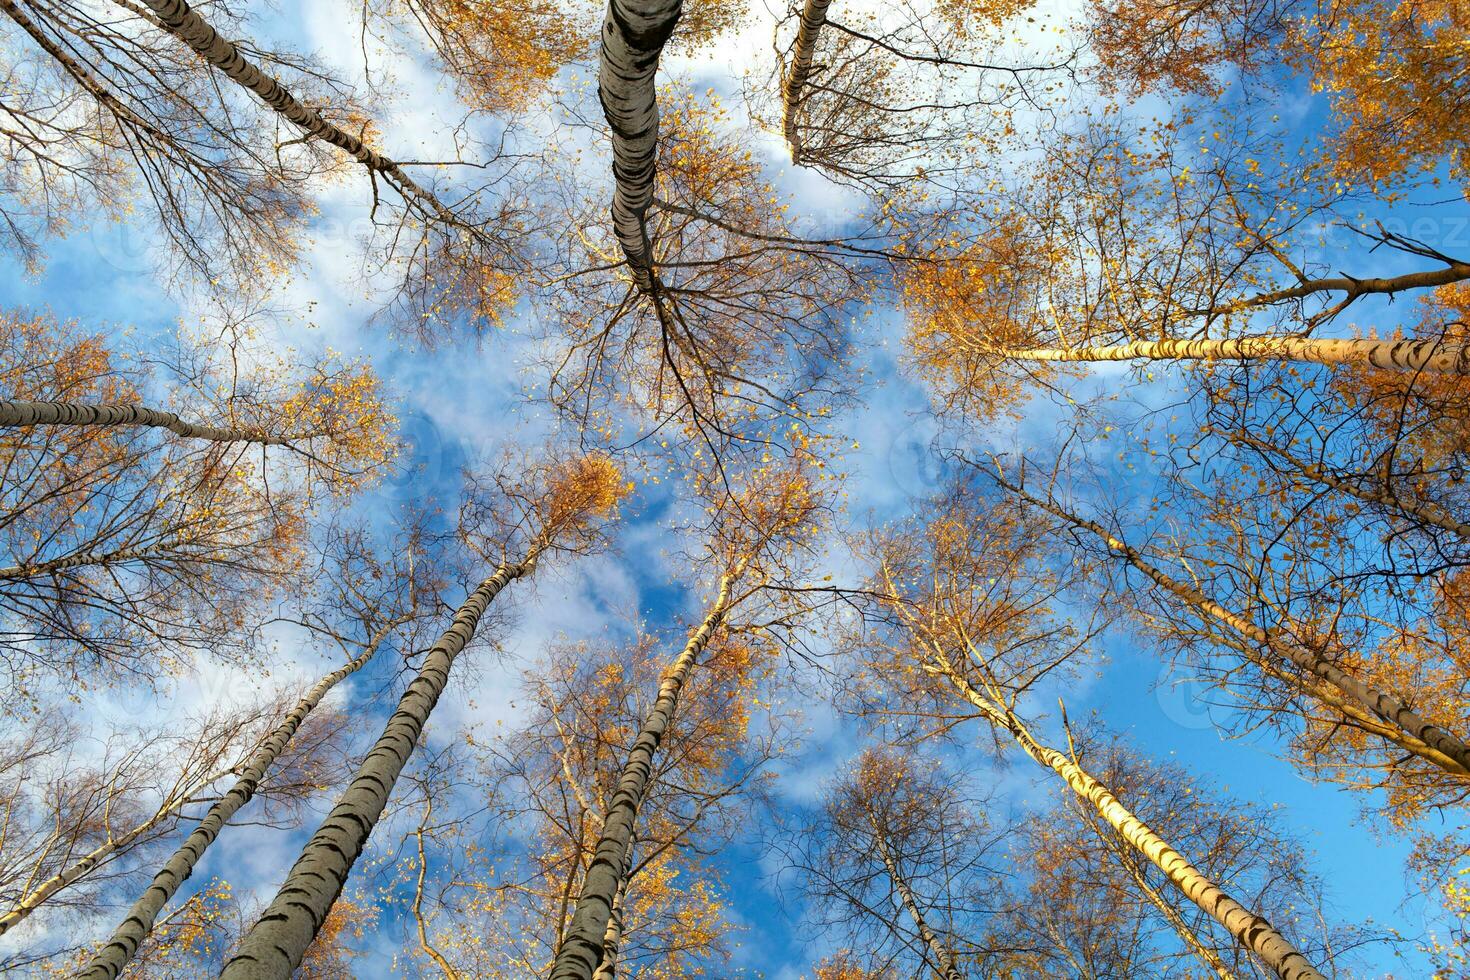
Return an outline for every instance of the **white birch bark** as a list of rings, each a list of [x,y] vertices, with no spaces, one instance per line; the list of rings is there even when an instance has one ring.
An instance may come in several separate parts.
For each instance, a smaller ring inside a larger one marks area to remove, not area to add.
[[[906,879],[893,856],[885,834],[876,815],[869,809],[868,816],[880,857],[891,881],[912,921],[933,962],[935,973],[944,980],[964,980],[952,953],[940,940],[938,936],[929,925]]]
[[[611,133],[615,187],[611,210],[613,229],[639,289],[652,290],[652,248],[647,231],[646,214],[653,200],[659,125],[655,77],[663,47],[671,35],[682,12],[681,0],[610,0],[603,28],[599,73],[599,95]]]
[[[98,552],[86,551],[25,565],[8,566],[0,569],[0,581],[23,581],[75,568],[88,567],[104,567],[141,560],[157,555],[170,555],[172,546],[167,543],[135,548],[123,548],[108,552]]]
[[[180,436],[218,442],[244,442],[268,445],[289,445],[292,439],[308,438],[305,434],[289,437],[272,435],[258,431],[217,427],[186,422],[174,413],[133,405],[98,405],[77,403],[0,400],[0,427],[47,425],[92,426],[134,426],[164,428]]]
[[[782,131],[790,152],[793,165],[802,164],[802,144],[798,122],[798,116],[805,86],[810,76],[818,35],[825,24],[831,0],[805,0],[800,18],[800,22],[792,54],[791,64],[782,86]]]
[[[593,975],[593,980],[614,980],[617,975],[618,956],[622,938],[624,911],[628,881],[626,874],[618,885],[604,935],[601,958]]]
[[[616,897],[629,872],[630,846],[641,800],[645,794],[655,755],[677,708],[680,692],[692,668],[729,611],[736,572],[723,575],[717,596],[696,632],[664,673],[656,701],[647,715],[621,774],[618,786],[605,811],[602,830],[566,935],[558,951],[550,975],[550,980],[590,980],[602,958],[605,940]]]
[[[1149,882],[1141,870],[1132,863],[1129,855],[1117,853],[1122,848],[1109,838],[1103,843],[1113,853],[1145,898],[1161,913],[1192,953],[1220,980],[1238,980],[1217,952],[1203,941],[1188,924],[1178,910],[1165,899]]]
[[[1317,363],[1332,366],[1357,364],[1391,370],[1470,374],[1470,346],[1443,343],[1436,340],[1319,339],[1295,337],[1256,337],[1216,339],[1134,341],[1122,344],[1070,348],[1058,347],[996,350],[996,355],[1015,360],[1077,362],[1144,360],[1260,360]]]
[[[260,920],[246,933],[236,954],[227,962],[220,976],[226,980],[287,980],[300,963],[340,893],[353,866],[384,809],[393,788],[447,682],[452,665],[471,638],[490,603],[506,584],[532,570],[534,557],[515,565],[503,565],[473,591],[456,613],[452,624],[426,655],[421,666],[353,780],[305,848]]]
[[[245,763],[234,786],[210,808],[204,818],[162,867],[142,896],[136,902],[105,945],[76,976],[82,980],[112,980],[117,977],[152,931],[163,908],[192,873],[198,862],[229,820],[252,799],[261,782],[285,750],[303,722],[333,687],[368,663],[391,630],[406,620],[401,618],[382,626],[356,658],[320,679],[291,710]]]
[[[1186,898],[1222,925],[1241,945],[1255,955],[1282,980],[1326,980],[1287,939],[1265,919],[1239,904],[1148,826],[1138,819],[1102,784],[1064,754],[1037,741],[1015,715],[1001,709],[973,687],[937,649],[938,672],[943,674],[966,700],[982,712],[994,724],[1010,733],[1029,757],[1058,774],[1079,797],[1087,801],[1120,836],[1161,871]]]

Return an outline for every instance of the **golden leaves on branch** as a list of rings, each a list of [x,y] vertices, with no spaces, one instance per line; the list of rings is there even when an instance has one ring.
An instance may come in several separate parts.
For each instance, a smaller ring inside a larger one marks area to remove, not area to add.
[[[1045,345],[1043,297],[1050,288],[1050,276],[1059,263],[1046,242],[1029,233],[1021,217],[1002,218],[987,234],[970,241],[954,239],[927,245],[899,270],[903,301],[908,317],[910,354],[935,389],[943,405],[974,405],[978,410],[1013,409],[1028,394],[1024,378],[1002,369],[1008,351]],[[1056,369],[1047,366],[1033,369],[1050,378]]]
[[[1433,173],[1447,162],[1451,180],[1470,183],[1470,98],[1465,81],[1470,74],[1470,5],[1462,0],[1338,0],[1322,12],[1293,24],[1287,54],[1312,77],[1314,87],[1329,94],[1338,129],[1328,143],[1328,166],[1337,178],[1377,186],[1404,177]]]
[[[1447,164],[1450,179],[1463,183],[1470,177],[1470,127],[1464,81],[1470,68],[1470,9],[1463,0],[1327,0],[1313,5],[1286,0],[1207,0],[1201,4],[1175,0],[1102,0],[1094,4],[1087,29],[1098,59],[1097,74],[1105,86],[1135,96],[1162,89],[1218,97],[1234,72],[1254,77],[1287,68],[1309,80],[1314,91],[1326,93],[1332,113],[1319,161],[1329,181],[1374,189],[1408,178],[1435,176]]]
[[[612,517],[619,503],[632,492],[632,484],[624,479],[622,472],[612,458],[604,454],[594,453],[553,465],[548,475],[542,517],[547,533],[556,534],[562,529],[570,529],[587,524],[596,519]]]

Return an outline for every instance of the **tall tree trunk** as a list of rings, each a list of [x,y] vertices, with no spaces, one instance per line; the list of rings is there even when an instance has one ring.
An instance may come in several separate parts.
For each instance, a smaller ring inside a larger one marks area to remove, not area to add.
[[[601,958],[591,980],[614,980],[617,975],[618,956],[623,936],[623,924],[628,883],[626,874],[618,885],[603,938]],[[631,846],[628,862],[631,864]]]
[[[1470,779],[1470,768],[1376,715],[1356,700],[1347,697],[1341,691],[1317,677],[1292,672],[1274,656],[1263,655],[1259,645],[1251,643],[1247,638],[1224,636],[1221,640],[1262,671],[1285,684],[1298,687],[1331,710],[1321,721],[1335,728],[1347,725],[1389,742],[1461,779]]]
[[[590,980],[602,956],[603,944],[616,896],[629,871],[630,847],[639,807],[646,790],[656,752],[676,710],[681,689],[698,658],[724,620],[730,607],[737,570],[722,576],[717,596],[702,623],[664,673],[656,700],[644,722],[623,769],[618,786],[606,810],[601,833],[566,935],[557,953],[549,980]]]
[[[422,187],[394,161],[365,144],[362,140],[327,121],[315,110],[299,102],[284,86],[250,62],[235,44],[222,37],[183,0],[141,0],[156,16],[163,27],[184,42],[205,60],[302,130],[343,150],[371,171],[381,174],[409,202],[421,206],[429,213],[447,222],[458,224],[458,219],[430,192]]]
[[[1433,340],[1324,339],[1256,336],[1227,339],[1169,339],[1072,348],[1058,347],[995,350],[996,355],[1015,360],[1081,362],[1143,360],[1260,360],[1317,363],[1331,366],[1361,364],[1383,369],[1470,374],[1470,347]]]
[[[1014,713],[1000,708],[966,680],[940,651],[931,645],[941,672],[968,702],[980,710],[993,724],[1009,732],[1029,757],[1058,774],[1079,797],[1086,800],[1119,835],[1167,876],[1170,882],[1188,899],[1222,925],[1245,948],[1254,954],[1283,980],[1326,980],[1268,921],[1238,903],[1118,801],[1109,790],[1066,755],[1037,741]]]
[[[868,816],[879,853],[889,877],[929,954],[934,959],[932,965],[936,974],[944,980],[964,980],[950,949],[941,942],[938,936],[929,925],[906,879],[893,856],[885,834],[876,815],[869,809]]]
[[[445,687],[451,667],[472,636],[487,607],[505,585],[532,570],[535,556],[515,565],[504,564],[476,588],[457,611],[451,626],[428,652],[380,736],[363,761],[353,781],[307,845],[261,918],[246,934],[238,950],[219,975],[226,980],[286,980],[299,965],[341,891],[425,725]]]
[[[614,233],[626,258],[636,285],[642,290],[652,290],[652,249],[647,232],[646,213],[653,200],[659,124],[654,80],[663,47],[671,35],[682,12],[681,0],[609,0],[602,36],[599,76],[599,95],[611,133],[615,187],[611,212]]]
[[[164,543],[135,548],[123,548],[108,552],[85,551],[28,565],[8,566],[0,569],[0,581],[23,581],[78,567],[103,567],[146,559],[155,555],[168,555],[175,544]]]
[[[1432,756],[1424,757],[1458,775],[1470,767],[1470,747],[1456,735],[1426,720],[1393,695],[1376,689],[1349,675],[1325,658],[1260,626],[1225,608],[1195,588],[1169,576],[1148,561],[1139,553],[1095,522],[1068,512],[1055,503],[1039,499],[997,475],[1000,484],[1028,501],[1076,527],[1090,531],[1102,539],[1108,547],[1163,588],[1184,602],[1288,660],[1303,670],[1333,686],[1377,716],[1456,763],[1456,768],[1445,767]]]
[[[334,686],[367,664],[391,630],[407,621],[407,617],[400,617],[379,629],[358,657],[320,679],[300,700],[249,758],[232,789],[212,806],[204,818],[158,872],[149,887],[135,903],[108,942],[77,976],[83,980],[112,980],[117,977],[152,931],[159,915],[231,818],[252,799],[260,783],[285,750],[304,720]]]
[[[825,24],[831,0],[805,0],[792,53],[792,61],[782,88],[782,131],[789,148],[793,165],[802,164],[802,146],[797,119],[805,86],[810,75],[818,35]]]
[[[310,437],[305,434],[288,437],[274,436],[258,431],[226,428],[188,423],[174,413],[133,405],[96,405],[60,402],[41,402],[0,400],[0,427],[44,425],[99,426],[135,426],[165,428],[180,436],[219,442],[244,442],[271,445],[288,445],[292,440]]]
[[[27,918],[54,895],[90,874],[110,859],[124,851],[167,820],[176,818],[197,794],[230,773],[220,772],[205,775],[188,787],[181,788],[169,798],[147,819],[122,834],[114,836],[109,832],[107,839],[70,866],[39,884],[24,895],[14,907],[0,916],[0,936]]]
[[[1088,818],[1106,849],[1113,855],[1144,896],[1164,917],[1194,955],[1220,980],[1238,980],[1216,950],[1205,943],[1190,926],[1183,916],[1148,880],[1142,869],[1136,865],[1133,854],[1112,835],[1096,826],[1095,817],[1089,813]]]

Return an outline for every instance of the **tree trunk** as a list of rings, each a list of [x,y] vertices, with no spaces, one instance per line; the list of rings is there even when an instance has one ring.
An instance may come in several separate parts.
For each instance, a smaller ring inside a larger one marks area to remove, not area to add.
[[[1260,336],[1222,339],[1132,341],[1125,344],[1070,348],[1057,347],[999,350],[994,353],[1015,360],[1082,362],[1139,360],[1260,360],[1317,363],[1332,366],[1358,364],[1382,369],[1470,374],[1470,347],[1433,340],[1323,339]]]
[[[921,940],[934,960],[933,966],[936,974],[944,980],[964,980],[952,953],[940,940],[929,925],[893,855],[877,818],[870,810],[868,816],[884,867],[905,908],[915,925]]]
[[[1316,677],[1290,673],[1283,664],[1261,654],[1260,648],[1242,637],[1235,642],[1223,639],[1235,650],[1265,673],[1288,685],[1298,686],[1306,693],[1339,715],[1326,721],[1334,727],[1348,725],[1385,740],[1461,779],[1470,779],[1470,768],[1392,724],[1386,722],[1356,700],[1348,698],[1338,689]]]
[[[1111,835],[1096,826],[1095,818],[1089,817],[1089,821],[1108,851],[1112,853],[1143,895],[1164,917],[1194,955],[1220,980],[1238,980],[1217,952],[1205,943],[1190,926],[1178,909],[1171,905],[1148,880],[1142,869],[1135,864],[1133,855]]]
[[[616,980],[618,956],[623,934],[623,922],[628,880],[626,874],[619,883],[603,938],[601,958],[591,980]],[[629,862],[631,864],[631,847]]]
[[[782,131],[789,148],[793,165],[802,164],[802,146],[797,119],[803,91],[810,74],[818,36],[825,23],[831,0],[805,0],[793,49],[791,65],[782,87]]]
[[[729,610],[736,571],[722,576],[717,597],[697,631],[665,672],[656,699],[631,750],[615,792],[607,808],[600,836],[565,938],[557,954],[550,975],[550,980],[590,980],[602,956],[603,944],[616,896],[629,870],[630,848],[639,806],[647,786],[655,754],[677,708],[680,691],[688,675]]]
[[[611,212],[614,233],[626,258],[637,286],[644,291],[652,289],[652,249],[647,232],[646,213],[653,200],[659,121],[654,79],[663,47],[671,35],[682,12],[681,0],[609,0],[602,36],[598,92],[611,133],[615,187]]]
[[[0,426],[10,427],[44,425],[99,426],[137,426],[165,428],[180,436],[219,442],[244,442],[271,445],[288,445],[291,438],[268,435],[262,432],[194,424],[183,421],[174,413],[133,405],[94,405],[58,402],[39,402],[4,400],[0,403]],[[307,438],[303,435],[293,438]]]
[[[108,552],[81,552],[28,565],[8,566],[0,569],[0,581],[23,581],[78,567],[104,567],[148,558],[157,555],[168,555],[171,545],[166,543],[136,548],[123,548]]]
[[[247,932],[239,948],[219,975],[226,980],[285,980],[298,967],[336,899],[387,802],[391,792],[447,682],[450,668],[473,635],[487,607],[506,584],[532,570],[534,557],[515,565],[503,565],[475,589],[456,613],[452,624],[428,653],[373,748],[367,754],[354,779],[305,848],[260,920]]]
[[[1057,773],[1078,796],[1086,800],[1129,844],[1163,872],[1184,896],[1222,925],[1245,948],[1254,954],[1283,980],[1326,980],[1268,921],[1240,905],[1118,801],[1109,790],[1067,756],[1038,742],[1014,714],[1000,709],[965,680],[947,660],[940,659],[941,671],[964,697],[997,726],[1010,732],[1027,756]]]
[[[220,831],[236,813],[252,799],[260,783],[287,747],[304,720],[334,686],[363,667],[373,656],[391,630],[407,620],[401,617],[379,629],[358,657],[320,679],[301,699],[249,758],[231,790],[214,804],[200,823],[164,865],[106,944],[77,976],[82,980],[111,980],[118,976],[150,933],[164,907],[192,872]]]
[[[169,32],[183,41],[205,60],[302,130],[343,150],[370,170],[382,174],[408,201],[418,203],[443,220],[456,224],[456,220],[434,195],[419,185],[394,161],[368,146],[359,138],[326,121],[317,111],[301,103],[277,81],[250,62],[235,44],[223,38],[183,0],[142,0]]]
[[[1448,769],[1458,775],[1470,767],[1470,747],[1456,735],[1427,721],[1396,697],[1372,687],[1347,674],[1329,661],[1296,643],[1286,640],[1225,608],[1193,587],[1167,575],[1097,523],[1069,513],[1054,503],[1043,501],[996,476],[1001,485],[1066,522],[1096,534],[1114,551],[1160,586],[1189,605],[1264,646],[1314,676],[1330,684],[1380,718],[1457,763],[1459,768]]]

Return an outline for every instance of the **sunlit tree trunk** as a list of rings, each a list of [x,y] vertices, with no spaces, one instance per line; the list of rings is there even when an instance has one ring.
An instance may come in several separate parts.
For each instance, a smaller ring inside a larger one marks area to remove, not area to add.
[[[1422,757],[1458,774],[1470,769],[1470,748],[1457,736],[1425,719],[1393,695],[1376,689],[1349,675],[1325,658],[1260,626],[1225,608],[1195,588],[1169,576],[1099,524],[1068,512],[1056,504],[1033,496],[1001,477],[996,478],[1003,486],[1066,522],[1096,534],[1112,550],[1164,589],[1190,606],[1271,650],[1315,677],[1330,684],[1375,715],[1434,751]],[[1456,764],[1452,769],[1438,760],[1445,756]]]
[[[1012,712],[1004,710],[971,685],[939,650],[932,648],[940,671],[964,698],[1000,728],[1010,732],[1024,752],[1035,761],[1057,773],[1079,797],[1086,800],[1119,835],[1160,870],[1183,895],[1218,922],[1245,948],[1250,951],[1283,980],[1326,980],[1268,921],[1236,902],[1174,848],[1122,805],[1110,791],[1066,755],[1039,742]]]
[[[629,264],[635,283],[643,290],[652,289],[652,249],[647,232],[646,213],[653,200],[659,126],[655,79],[661,53],[681,14],[681,0],[610,0],[603,28],[598,90],[611,134],[615,188],[611,211],[614,233]]]
[[[1188,949],[1220,980],[1238,980],[1217,952],[1203,941],[1175,907],[1160,894],[1134,862],[1133,855],[1126,850],[1115,837],[1103,831],[1094,824],[1102,843],[1114,856],[1145,898],[1163,915]]]
[[[801,164],[802,146],[797,119],[804,88],[810,75],[818,36],[825,23],[830,0],[806,0],[803,6],[789,70],[782,86],[782,130],[794,165]]]
[[[336,899],[387,802],[391,792],[447,682],[450,668],[473,635],[488,605],[508,583],[530,572],[534,565],[534,555],[517,564],[504,564],[480,584],[455,613],[453,623],[428,653],[382,733],[365,758],[351,784],[303,850],[277,894],[220,975],[228,980],[285,980],[298,967]]]
[[[551,980],[590,980],[602,957],[605,939],[617,894],[629,872],[630,849],[640,802],[644,796],[655,755],[677,709],[680,692],[697,659],[723,622],[731,604],[736,571],[722,577],[716,597],[699,627],[663,675],[656,700],[643,724],[624,767],[617,788],[605,811],[602,830],[566,935],[556,955],[550,976]]]
[[[1278,661],[1262,655],[1259,646],[1242,637],[1229,645],[1265,673],[1284,684],[1300,688],[1337,715],[1322,720],[1331,725],[1350,725],[1393,744],[1410,754],[1426,761],[1461,779],[1470,779],[1470,768],[1448,755],[1380,717],[1357,700],[1348,697],[1339,689],[1315,677],[1292,673]]]
[[[154,556],[174,556],[178,554],[176,542],[137,548],[125,548],[107,552],[83,551],[62,557],[24,565],[9,566],[0,568],[0,580],[15,581],[30,579],[76,568],[91,567],[105,567],[145,559]]]
[[[186,422],[174,413],[133,405],[94,405],[58,402],[39,402],[0,400],[0,426],[65,425],[88,426],[136,426],[164,428],[180,436],[219,442],[245,442],[269,445],[287,445],[292,439],[256,431],[202,425]]]
[[[1319,339],[1296,337],[1243,337],[1234,339],[1156,340],[1072,348],[1056,347],[999,350],[995,352],[1012,360],[1082,362],[1142,360],[1256,360],[1302,362],[1330,365],[1364,364],[1382,369],[1470,374],[1470,348],[1433,340]]]
[[[135,903],[108,942],[77,976],[86,980],[110,980],[117,977],[152,931],[159,915],[231,818],[252,799],[260,783],[283,753],[306,718],[333,687],[368,663],[392,629],[406,621],[406,616],[382,626],[358,657],[320,679],[299,701],[245,763],[234,786],[212,806],[204,818],[158,872],[147,890]]]

